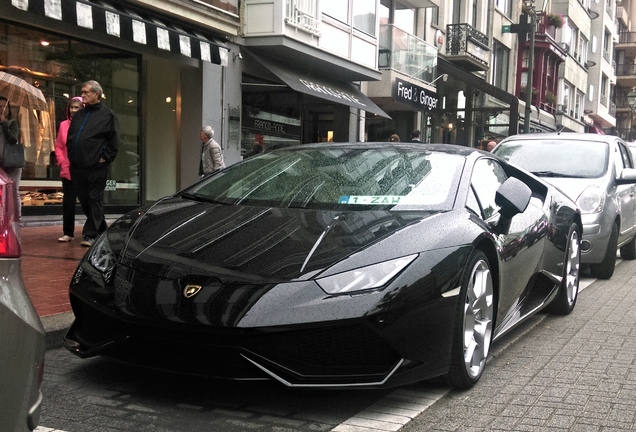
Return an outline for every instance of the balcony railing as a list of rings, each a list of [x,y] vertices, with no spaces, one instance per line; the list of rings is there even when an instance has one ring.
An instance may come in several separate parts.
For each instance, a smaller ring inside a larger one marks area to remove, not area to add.
[[[625,63],[623,64],[618,64],[616,68],[616,76],[627,76],[636,75],[636,65],[634,64],[629,63]]]
[[[400,72],[424,82],[432,82],[436,77],[436,70],[438,50],[421,39],[391,24],[380,24],[379,51],[379,68],[384,69],[392,69]]]
[[[619,44],[636,44],[636,32],[635,32],[624,31],[619,34]]]
[[[447,27],[447,33],[446,54],[456,56],[467,56],[486,67],[489,65],[490,50],[487,36],[468,24],[449,24]]]
[[[320,35],[318,27],[320,22],[315,18],[316,14],[316,0],[286,0],[286,15],[285,19],[286,23],[300,29],[316,35]]]

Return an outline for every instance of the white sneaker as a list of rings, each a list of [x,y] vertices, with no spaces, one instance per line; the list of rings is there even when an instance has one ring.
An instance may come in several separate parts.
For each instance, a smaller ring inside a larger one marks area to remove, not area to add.
[[[73,240],[74,238],[67,235],[63,235],[62,237],[58,238],[58,241],[61,242],[69,242]]]

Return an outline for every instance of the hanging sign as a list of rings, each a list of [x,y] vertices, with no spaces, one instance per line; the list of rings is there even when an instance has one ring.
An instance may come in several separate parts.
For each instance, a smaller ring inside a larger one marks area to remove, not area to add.
[[[393,90],[393,97],[395,101],[417,108],[417,110],[426,111],[432,111],[438,108],[439,102],[439,97],[437,93],[403,80],[396,78]]]

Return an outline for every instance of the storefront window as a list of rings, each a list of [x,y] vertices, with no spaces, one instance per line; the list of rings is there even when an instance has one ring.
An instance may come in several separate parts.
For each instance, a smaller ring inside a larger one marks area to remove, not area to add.
[[[102,102],[114,111],[118,119],[121,137],[119,153],[111,168],[104,198],[104,205],[139,205],[139,145],[140,141],[139,112],[139,58],[134,55],[18,26],[0,22],[0,70],[19,76],[41,90],[48,104],[48,110],[35,110],[28,107],[15,107],[20,122],[21,136],[26,152],[26,166],[23,171],[20,191],[24,209],[54,204],[61,205],[61,185],[55,152],[55,140],[60,122],[65,120],[68,101],[74,96],[79,95],[82,83],[90,79],[98,81],[103,86],[105,98]]]
[[[242,146],[241,153],[244,158],[280,147],[301,144],[300,100],[298,93],[291,91],[261,91],[243,92],[243,99],[244,109],[242,119]]]

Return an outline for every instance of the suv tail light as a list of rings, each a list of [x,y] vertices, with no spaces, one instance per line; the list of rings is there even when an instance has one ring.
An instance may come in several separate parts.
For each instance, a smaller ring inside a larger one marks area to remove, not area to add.
[[[21,256],[21,250],[19,234],[19,206],[15,189],[15,185],[10,177],[0,169],[0,258],[16,258]]]

